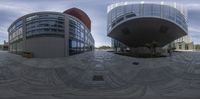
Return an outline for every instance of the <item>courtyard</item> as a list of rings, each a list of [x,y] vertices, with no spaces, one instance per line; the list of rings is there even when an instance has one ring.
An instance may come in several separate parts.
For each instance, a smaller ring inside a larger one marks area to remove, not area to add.
[[[81,54],[68,57],[60,58],[37,58],[27,59],[22,57],[18,55],[12,54],[5,51],[0,51],[0,99],[66,99],[70,98],[81,99],[128,99],[152,99],[158,98],[165,99],[199,99],[200,95],[200,52],[174,52],[171,57],[153,58],[136,58],[124,56],[117,55],[110,52],[102,51],[98,51],[88,52]]]

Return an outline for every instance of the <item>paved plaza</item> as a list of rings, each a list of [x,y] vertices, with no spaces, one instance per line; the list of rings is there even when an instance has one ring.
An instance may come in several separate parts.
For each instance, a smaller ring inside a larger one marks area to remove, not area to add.
[[[0,99],[200,99],[200,52],[179,52],[173,53],[172,57],[152,58],[136,58],[117,55],[110,52],[100,51],[88,52],[81,54],[68,57],[60,58],[39,58],[27,59],[20,56],[3,51],[0,51]]]

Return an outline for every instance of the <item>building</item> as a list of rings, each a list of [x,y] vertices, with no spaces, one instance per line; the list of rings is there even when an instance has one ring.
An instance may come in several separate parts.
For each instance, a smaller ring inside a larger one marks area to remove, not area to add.
[[[8,50],[9,46],[9,43],[4,40],[4,43],[2,47],[2,50]]]
[[[122,43],[114,39],[111,39],[111,47],[114,48],[115,53],[116,52],[120,52],[120,51],[124,52],[129,50],[129,47]]]
[[[189,35],[185,35],[187,36],[184,36],[176,40],[171,43],[172,48],[176,49],[174,50],[177,51],[193,51],[195,49],[194,46],[193,42],[192,41],[190,36]]]
[[[38,12],[25,15],[14,21],[8,29],[9,37],[9,51],[13,53],[21,54],[24,52],[30,52],[32,53],[34,57],[63,57],[80,53],[87,51],[90,51],[94,49],[94,40],[91,34],[91,23],[90,19],[86,13],[81,10],[77,8],[72,8],[67,10],[62,13],[58,12]]]
[[[107,35],[113,39],[118,41],[124,45],[132,49],[143,47],[147,44],[149,44],[153,42],[157,42],[159,47],[163,47],[168,44],[175,40],[188,34],[187,15],[187,11],[183,5],[179,5],[175,3],[168,4],[163,2],[159,3],[153,2],[119,2],[121,3],[117,3],[109,5],[107,11],[108,15],[107,20],[107,30],[108,34]]]

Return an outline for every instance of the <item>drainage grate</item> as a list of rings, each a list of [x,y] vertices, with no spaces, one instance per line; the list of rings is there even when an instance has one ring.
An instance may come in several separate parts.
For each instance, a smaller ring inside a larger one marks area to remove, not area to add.
[[[104,81],[104,79],[102,75],[94,75],[92,79],[94,81]]]
[[[131,64],[136,65],[140,64],[138,63],[140,62],[134,62]]]

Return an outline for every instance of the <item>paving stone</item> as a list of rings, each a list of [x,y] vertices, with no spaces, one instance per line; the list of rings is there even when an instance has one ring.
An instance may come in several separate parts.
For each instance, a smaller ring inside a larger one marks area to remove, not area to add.
[[[35,96],[38,99],[46,97],[50,99],[63,99],[76,98],[78,99],[83,98],[87,99],[92,98],[107,98],[112,99],[133,98],[158,98],[170,99],[181,98],[200,98],[200,52],[191,52],[173,53],[172,57],[152,58],[138,58],[122,56],[114,54],[110,52],[100,51],[88,52],[81,54],[68,57],[58,58],[39,58],[27,59],[22,57],[18,55],[12,54],[5,51],[0,51],[0,99],[34,99]]]

